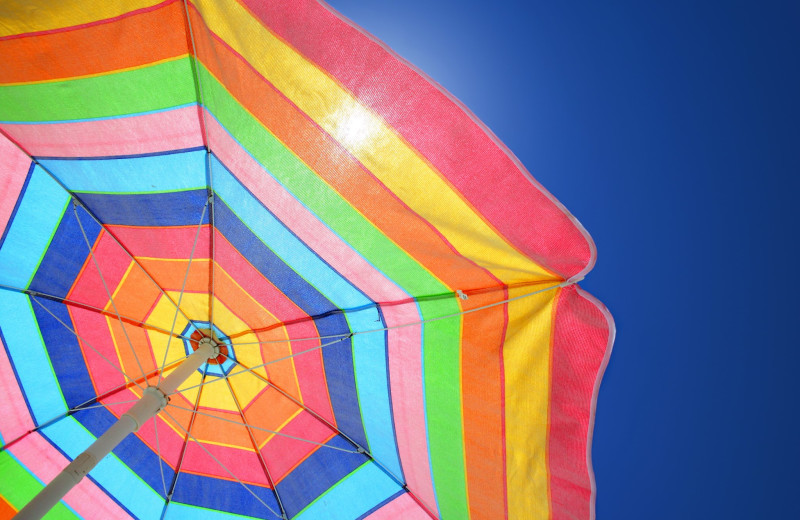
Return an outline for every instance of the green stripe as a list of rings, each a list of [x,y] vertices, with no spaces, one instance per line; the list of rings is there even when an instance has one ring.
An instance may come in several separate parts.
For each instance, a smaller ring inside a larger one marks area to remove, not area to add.
[[[214,115],[239,143],[301,202],[373,265],[410,294],[416,296],[446,293],[450,291],[386,236],[294,155],[250,114],[243,109],[202,65],[199,76],[206,102]],[[464,457],[460,380],[460,319],[453,319],[427,323],[423,329],[424,353],[424,380],[431,466],[440,510],[444,518],[468,518]],[[423,320],[460,311],[454,299],[420,304]]]
[[[13,457],[7,452],[1,452],[0,457],[0,493],[6,501],[18,510],[25,506],[44,487],[42,483],[30,473]],[[63,502],[59,502],[44,518],[49,520],[78,518]]]
[[[196,98],[190,59],[187,57],[142,68],[93,77],[53,82],[0,87],[0,120],[9,121],[31,122],[76,120],[120,116],[164,109],[196,102]]]

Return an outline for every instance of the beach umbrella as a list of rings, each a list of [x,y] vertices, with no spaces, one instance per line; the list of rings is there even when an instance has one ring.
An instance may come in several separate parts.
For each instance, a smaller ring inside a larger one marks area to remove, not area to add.
[[[325,4],[309,0],[127,0],[87,2],[5,1],[0,9],[0,217],[0,510],[6,517],[54,501],[53,517],[114,518],[592,518],[595,489],[589,454],[598,384],[613,341],[613,321],[603,306],[576,285],[593,266],[596,248],[584,229],[477,119],[448,93]]]

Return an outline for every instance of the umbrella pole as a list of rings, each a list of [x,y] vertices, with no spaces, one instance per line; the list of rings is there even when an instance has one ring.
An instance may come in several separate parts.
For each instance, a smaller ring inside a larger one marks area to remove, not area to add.
[[[37,520],[41,518],[65,496],[87,474],[129,434],[136,431],[148,420],[153,417],[168,404],[168,395],[175,392],[180,385],[196,370],[209,360],[219,354],[219,346],[210,338],[203,338],[199,343],[198,348],[170,373],[157,387],[149,386],[145,388],[142,398],[137,402],[88,448],[71,462],[30,502],[13,517],[14,520]]]

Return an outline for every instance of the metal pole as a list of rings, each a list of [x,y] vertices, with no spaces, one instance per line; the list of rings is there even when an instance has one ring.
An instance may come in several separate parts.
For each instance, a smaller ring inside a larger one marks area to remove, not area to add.
[[[167,396],[175,392],[180,385],[196,370],[219,353],[219,346],[210,338],[203,338],[199,343],[198,348],[177,367],[157,387],[149,386],[145,388],[142,398],[137,402],[113,425],[88,448],[71,462],[30,502],[14,516],[12,520],[39,520],[46,514],[87,474],[129,434],[136,431],[148,420],[155,415],[169,403]]]

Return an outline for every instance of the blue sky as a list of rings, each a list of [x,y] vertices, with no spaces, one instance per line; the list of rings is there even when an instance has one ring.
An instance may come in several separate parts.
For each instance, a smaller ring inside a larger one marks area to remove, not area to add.
[[[800,307],[797,296],[797,199],[800,189],[800,2],[603,1],[568,2],[440,0],[331,0],[334,7],[392,47],[458,97],[503,140],[535,176],[586,226],[598,245],[599,263],[582,285],[608,305],[618,326],[616,345],[600,391],[593,454],[598,489],[597,518],[614,520],[800,518],[796,470],[800,462],[800,422],[797,418]]]

